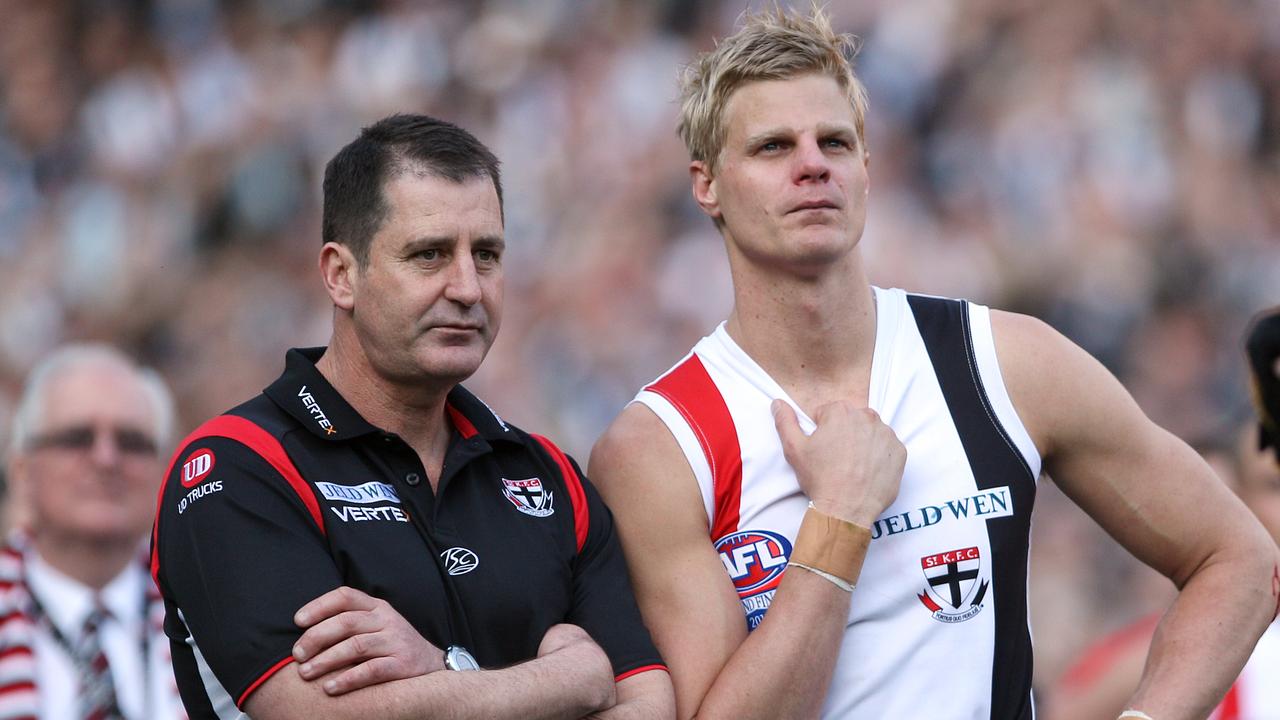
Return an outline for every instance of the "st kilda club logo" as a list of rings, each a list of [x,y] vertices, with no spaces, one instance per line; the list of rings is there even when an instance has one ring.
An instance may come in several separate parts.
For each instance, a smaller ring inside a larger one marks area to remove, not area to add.
[[[536,517],[545,517],[551,515],[554,511],[552,491],[545,489],[540,478],[536,477],[522,480],[510,480],[502,477],[503,494],[521,513]]]
[[[981,556],[978,547],[970,547],[922,557],[920,562],[926,583],[924,591],[917,595],[922,604],[931,612],[934,619],[946,623],[956,623],[968,620],[980,612],[990,583],[981,578]]]

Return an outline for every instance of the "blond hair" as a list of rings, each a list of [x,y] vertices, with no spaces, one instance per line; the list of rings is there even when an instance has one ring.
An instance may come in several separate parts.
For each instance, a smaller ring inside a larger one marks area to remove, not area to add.
[[[825,11],[815,3],[808,17],[776,8],[762,12],[744,14],[739,29],[685,67],[681,77],[681,115],[678,130],[693,160],[703,162],[713,171],[724,143],[725,128],[724,112],[730,97],[740,87],[754,81],[787,79],[815,72],[833,78],[845,93],[853,110],[858,142],[863,143],[867,101],[866,90],[853,71],[852,60],[858,50],[854,36],[835,32]]]

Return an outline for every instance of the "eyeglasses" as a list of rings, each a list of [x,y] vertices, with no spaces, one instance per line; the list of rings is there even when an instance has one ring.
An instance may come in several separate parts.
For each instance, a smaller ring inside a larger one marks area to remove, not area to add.
[[[28,447],[32,450],[51,449],[67,451],[85,452],[92,449],[97,439],[98,428],[90,425],[78,425],[41,434],[33,438]],[[149,436],[140,430],[124,427],[102,428],[109,434],[118,449],[126,455],[139,456],[154,456],[157,452],[157,443]]]

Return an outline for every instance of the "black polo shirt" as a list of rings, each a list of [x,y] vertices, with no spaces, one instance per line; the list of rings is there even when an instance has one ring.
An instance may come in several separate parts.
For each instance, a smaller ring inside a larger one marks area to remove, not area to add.
[[[434,494],[416,452],[397,436],[380,430],[362,419],[314,367],[323,348],[289,351],[284,374],[259,396],[200,427],[181,444],[161,491],[154,534],[152,571],[166,603],[166,628],[180,691],[192,718],[215,717],[214,707],[241,706],[255,688],[291,660],[291,648],[302,633],[291,618],[302,605],[337,586],[348,585],[386,600],[435,646],[464,645],[487,668],[533,659],[546,629],[562,621],[582,626],[607,653],[619,678],[662,666],[635,604],[610,513],[574,462],[547,440],[509,425],[460,385],[449,394],[447,410],[456,431]]]

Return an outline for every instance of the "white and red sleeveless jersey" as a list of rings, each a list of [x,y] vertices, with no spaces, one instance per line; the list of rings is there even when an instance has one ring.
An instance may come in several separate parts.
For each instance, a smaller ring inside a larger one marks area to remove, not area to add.
[[[1031,643],[1027,606],[1028,533],[1041,460],[1005,389],[993,344],[988,309],[974,304],[875,288],[878,314],[868,402],[907,447],[908,457],[897,500],[874,522],[870,547],[853,596],[840,654],[824,709],[824,717],[903,717],[1033,719]],[[792,404],[806,433],[816,426],[766,372],[733,341],[722,324],[686,357],[635,397],[663,420],[683,450],[700,487],[713,543],[738,591],[749,629],[767,621],[767,614],[808,501],[784,457],[769,406],[778,397]]]

